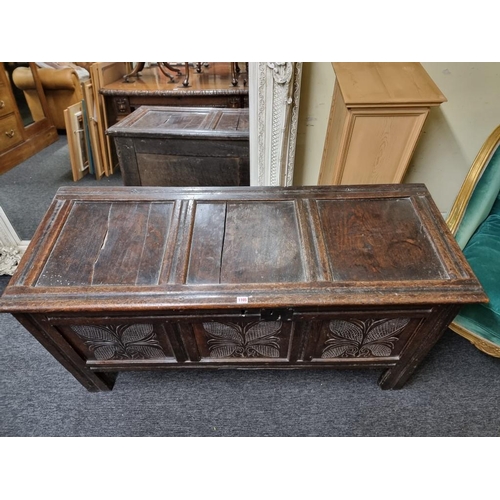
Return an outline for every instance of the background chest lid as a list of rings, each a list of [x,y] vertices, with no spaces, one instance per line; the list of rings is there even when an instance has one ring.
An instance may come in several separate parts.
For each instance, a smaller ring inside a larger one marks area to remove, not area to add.
[[[128,116],[111,127],[106,131],[110,136],[121,137],[147,137],[154,138],[181,137],[243,139],[249,139],[249,108],[237,109],[206,108],[194,107],[182,107],[142,106]]]

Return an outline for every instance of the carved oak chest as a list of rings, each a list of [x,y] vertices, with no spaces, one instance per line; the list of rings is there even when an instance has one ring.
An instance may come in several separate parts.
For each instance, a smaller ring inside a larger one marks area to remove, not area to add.
[[[131,186],[246,186],[250,185],[249,172],[249,109],[233,109],[149,106],[142,106],[127,117],[108,129],[106,133],[114,139],[124,185]]]
[[[187,368],[385,368],[379,383],[383,389],[400,388],[452,320],[461,304],[487,300],[424,185],[375,185],[302,188],[60,188],[0,301],[0,312],[10,312],[90,391],[111,389],[116,373],[123,370]]]

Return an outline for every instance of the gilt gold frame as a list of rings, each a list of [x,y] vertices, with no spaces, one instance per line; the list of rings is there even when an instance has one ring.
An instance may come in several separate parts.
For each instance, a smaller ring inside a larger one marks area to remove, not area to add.
[[[500,124],[490,135],[486,140],[477,155],[464,181],[447,218],[447,224],[453,235],[456,235],[459,226],[463,218],[470,199],[474,190],[486,167],[490,159],[500,142]]]
[[[465,338],[471,342],[474,346],[483,352],[491,356],[495,357],[500,358],[500,347],[497,345],[485,339],[479,337],[475,335],[468,330],[454,322],[449,325],[449,329]]]
[[[464,181],[452,207],[446,222],[451,232],[455,236],[462,221],[470,199],[478,182],[487,166],[489,161],[496,150],[500,143],[500,124],[490,135],[486,140],[477,155]],[[500,347],[492,342],[477,336],[454,321],[449,325],[449,329],[467,339],[477,348],[483,352],[494,357],[500,358]]]

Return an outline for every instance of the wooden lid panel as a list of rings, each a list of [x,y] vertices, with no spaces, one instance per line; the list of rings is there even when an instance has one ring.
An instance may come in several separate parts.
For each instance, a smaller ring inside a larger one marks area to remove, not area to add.
[[[247,108],[241,109],[234,109],[183,107],[142,106],[108,129],[107,134],[111,136],[122,137],[147,137],[156,138],[194,136],[199,137],[216,137],[220,138],[231,137],[249,139],[249,113]]]
[[[110,285],[157,285],[160,276],[170,225],[173,203],[154,203],[142,202],[128,203],[118,202],[112,203],[76,202],[73,206],[41,273],[36,283],[37,287],[66,287]]]
[[[321,223],[332,275],[334,281],[375,281],[440,280],[447,279],[448,275],[409,197],[385,200],[370,199],[360,200],[322,200],[317,202]]]
[[[239,131],[243,132],[248,133],[249,129],[249,114],[246,110],[242,112],[234,113],[229,113],[225,110],[222,110],[219,114],[219,118],[216,125],[215,129],[221,131],[230,130]]]
[[[303,246],[298,227],[294,201],[282,201],[280,202],[264,202],[257,204],[249,202],[227,203],[197,203],[194,221],[193,234],[189,251],[190,259],[186,281],[187,284],[236,284],[271,283],[299,283],[305,281],[301,250]]]
[[[228,203],[225,230],[224,246],[222,256],[221,284],[254,283],[300,283],[305,281],[301,252],[304,245],[298,229],[296,209],[293,201],[270,201],[256,204],[251,202]]]

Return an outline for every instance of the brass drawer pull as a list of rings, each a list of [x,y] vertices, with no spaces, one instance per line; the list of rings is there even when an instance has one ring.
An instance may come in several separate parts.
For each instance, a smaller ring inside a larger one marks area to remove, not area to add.
[[[3,109],[5,106],[5,102],[2,100],[0,100],[0,109]]]
[[[14,128],[13,130],[12,128],[9,132],[5,132],[5,135],[10,138],[13,138],[15,134]]]

